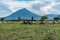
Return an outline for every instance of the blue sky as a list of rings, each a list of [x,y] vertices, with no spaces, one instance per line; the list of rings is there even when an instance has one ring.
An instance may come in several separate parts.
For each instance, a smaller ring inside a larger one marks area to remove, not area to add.
[[[13,0],[16,1],[36,1],[34,0]]]
[[[3,17],[11,15],[14,11],[15,12],[20,9],[25,8],[38,15],[51,14],[60,14],[60,0],[0,0],[0,17]],[[5,12],[5,10],[6,10],[6,11]]]

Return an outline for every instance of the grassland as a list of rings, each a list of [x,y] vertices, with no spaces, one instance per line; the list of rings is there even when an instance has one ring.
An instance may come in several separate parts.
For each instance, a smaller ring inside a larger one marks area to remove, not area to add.
[[[2,23],[1,25],[0,23],[0,40],[60,40],[60,24],[48,24],[42,25],[44,24],[40,25],[42,24],[31,24],[33,25],[25,24],[27,25],[23,24],[16,23],[10,24],[6,24]]]

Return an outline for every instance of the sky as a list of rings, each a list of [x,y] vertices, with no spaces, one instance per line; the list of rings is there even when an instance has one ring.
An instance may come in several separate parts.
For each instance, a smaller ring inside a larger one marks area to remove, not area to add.
[[[38,15],[53,14],[57,14],[55,15],[60,14],[60,0],[0,0],[0,17],[3,17],[8,16],[17,11],[18,10],[25,8],[34,13]]]

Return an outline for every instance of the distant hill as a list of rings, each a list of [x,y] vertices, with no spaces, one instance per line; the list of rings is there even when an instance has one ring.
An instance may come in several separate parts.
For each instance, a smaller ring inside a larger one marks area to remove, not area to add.
[[[18,19],[20,17],[22,19],[31,19],[33,16],[35,20],[40,20],[40,16],[31,12],[28,10],[24,8],[22,9],[21,9],[13,13],[13,14],[4,18],[7,20]]]
[[[53,20],[55,16],[56,17],[59,15],[52,14],[48,14],[46,15],[48,18],[48,20]]]
[[[60,15],[56,16],[60,18]]]

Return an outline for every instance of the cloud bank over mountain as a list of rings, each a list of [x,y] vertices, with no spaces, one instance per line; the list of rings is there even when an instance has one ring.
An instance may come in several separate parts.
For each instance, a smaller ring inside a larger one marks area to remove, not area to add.
[[[25,8],[38,15],[51,14],[60,14],[60,0],[28,0],[30,1],[26,0],[1,0],[0,3],[4,3],[4,4],[8,5],[8,9],[12,11],[13,12],[14,12],[23,8]]]
[[[9,15],[13,13],[12,12],[7,5],[6,5],[2,3],[0,3],[0,17],[4,17]]]

